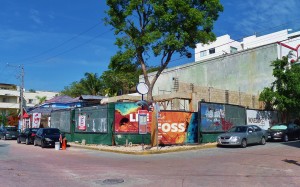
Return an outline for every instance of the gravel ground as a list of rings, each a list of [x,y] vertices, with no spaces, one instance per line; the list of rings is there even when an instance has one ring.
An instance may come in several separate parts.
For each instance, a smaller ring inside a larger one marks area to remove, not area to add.
[[[155,154],[171,152],[182,151],[201,149],[207,148],[216,147],[216,143],[197,144],[195,145],[173,145],[167,146],[151,147],[150,145],[146,145],[142,146],[142,145],[122,146],[113,146],[94,144],[89,144],[83,145],[79,143],[72,142],[68,142],[68,144],[72,147],[90,149],[104,151],[112,152],[116,152],[128,154]]]

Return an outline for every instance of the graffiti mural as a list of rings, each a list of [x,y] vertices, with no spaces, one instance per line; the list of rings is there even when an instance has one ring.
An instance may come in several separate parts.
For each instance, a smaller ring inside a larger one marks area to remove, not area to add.
[[[201,124],[200,126],[201,132],[211,132],[226,131],[232,127],[234,125],[233,124],[230,120],[226,119],[225,106],[222,104],[205,103],[201,103],[199,111],[200,111],[201,115]]]
[[[277,111],[269,111],[251,110],[246,110],[247,120],[247,125],[256,125],[261,127],[261,128],[266,130],[276,123],[278,123],[279,122],[278,113]]]
[[[142,108],[135,103],[116,103],[115,106],[115,117],[114,128],[116,133],[134,133],[138,134],[139,133],[138,116],[138,111]],[[150,111],[147,115],[147,119],[148,123],[147,128],[147,132],[150,133],[150,125],[151,113]]]
[[[193,143],[197,143],[198,141],[198,130],[197,113],[186,112],[168,111],[162,111],[159,113],[158,124],[158,139],[160,144],[176,144]]]

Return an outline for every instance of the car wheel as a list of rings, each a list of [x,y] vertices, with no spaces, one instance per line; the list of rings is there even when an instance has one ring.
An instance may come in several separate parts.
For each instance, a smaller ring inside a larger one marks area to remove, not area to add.
[[[21,142],[19,136],[17,139],[17,143],[20,144]]]
[[[245,139],[243,139],[241,143],[241,147],[244,148],[248,147],[247,146],[247,140]]]
[[[34,146],[37,146],[36,140],[34,140]]]
[[[290,141],[289,140],[288,135],[284,135],[283,141],[286,142]]]
[[[260,143],[261,145],[265,145],[266,144],[266,140],[265,137],[262,137]]]
[[[26,145],[27,145],[31,144],[30,143],[28,138],[27,137],[25,141]]]

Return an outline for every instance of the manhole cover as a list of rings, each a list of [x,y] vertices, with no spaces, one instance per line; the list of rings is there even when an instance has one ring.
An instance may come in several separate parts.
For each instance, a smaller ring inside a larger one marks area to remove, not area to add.
[[[124,181],[124,179],[105,179],[103,182],[103,184],[117,184],[125,182]]]

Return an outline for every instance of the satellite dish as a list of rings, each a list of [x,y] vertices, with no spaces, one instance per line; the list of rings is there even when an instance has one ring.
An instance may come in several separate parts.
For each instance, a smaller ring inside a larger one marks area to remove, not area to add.
[[[140,84],[139,82],[136,88],[138,92],[139,93],[143,95],[148,93],[149,88],[148,87],[144,82],[140,82]]]

